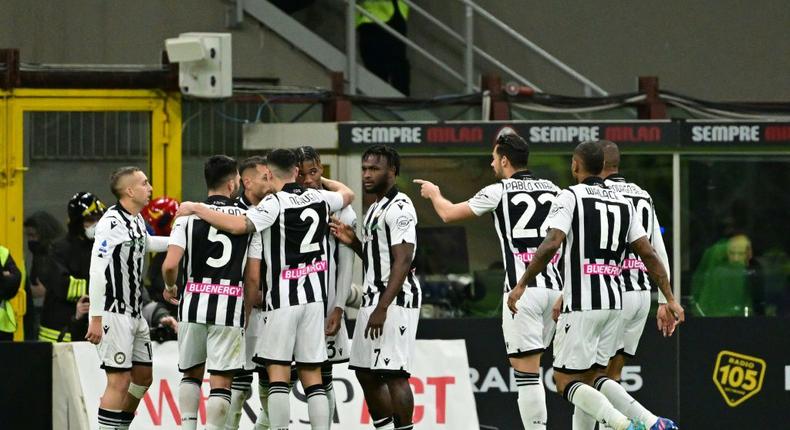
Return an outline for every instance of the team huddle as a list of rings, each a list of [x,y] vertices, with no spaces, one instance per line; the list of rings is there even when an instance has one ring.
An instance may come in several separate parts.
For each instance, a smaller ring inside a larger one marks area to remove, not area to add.
[[[243,404],[249,396],[254,373],[258,373],[262,408],[254,428],[280,430],[290,428],[289,396],[297,377],[304,388],[311,429],[330,429],[335,413],[332,364],[348,361],[361,385],[376,429],[412,429],[413,395],[409,386],[422,294],[413,264],[417,245],[417,215],[411,200],[395,186],[401,160],[395,149],[374,145],[362,155],[363,191],[376,195],[359,228],[351,206],[355,193],[342,183],[325,178],[319,155],[313,148],[276,149],[265,157],[252,157],[240,163],[221,154],[207,159],[203,170],[209,195],[203,203],[184,202],[179,208],[170,237],[149,236],[140,212],[150,199],[151,187],[142,171],[131,167],[119,169],[110,177],[111,188],[118,201],[98,222],[91,262],[88,340],[96,344],[108,382],[98,410],[99,429],[128,429],[138,404],[152,382],[152,352],[148,325],[140,316],[143,262],[146,252],[167,252],[162,271],[166,286],[163,298],[178,306],[178,368],[184,375],[178,392],[182,428],[196,429],[204,373],[208,370],[211,390],[206,406],[206,429],[238,429]],[[666,253],[650,195],[618,174],[619,152],[615,144],[606,141],[581,143],[573,153],[572,173],[579,183],[564,190],[528,171],[529,147],[522,138],[507,128],[496,139],[490,164],[499,180],[465,202],[452,204],[431,181],[416,180],[445,223],[492,213],[505,265],[502,325],[506,349],[518,386],[518,405],[524,429],[546,429],[548,419],[543,385],[539,376],[540,357],[553,341],[555,379],[559,392],[574,405],[573,430],[595,428],[664,430],[678,427],[670,420],[656,416],[635,401],[618,382],[625,358],[634,355],[649,311],[651,282],[659,289],[658,329],[670,336],[684,315],[670,288]],[[343,317],[351,286],[355,253],[363,262],[362,300],[351,343]]]

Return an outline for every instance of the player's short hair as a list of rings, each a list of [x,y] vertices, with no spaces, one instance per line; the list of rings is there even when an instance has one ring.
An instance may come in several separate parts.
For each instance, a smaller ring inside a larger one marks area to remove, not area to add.
[[[316,149],[311,146],[303,146],[296,149],[295,152],[297,157],[298,163],[302,163],[306,161],[311,161],[316,164],[320,164],[320,155]]]
[[[586,141],[577,145],[574,151],[574,155],[577,156],[584,166],[584,170],[593,175],[597,175],[601,173],[604,163],[604,154],[602,146],[596,141]]]
[[[604,168],[619,168],[620,158],[620,153],[618,145],[616,143],[609,140],[601,140],[597,142],[601,146],[604,156]]]
[[[495,150],[498,155],[502,157],[506,157],[512,166],[516,168],[523,168],[527,167],[529,159],[529,145],[523,138],[514,132],[508,133],[501,133],[497,138],[495,142]]]
[[[225,155],[214,155],[207,159],[204,165],[204,176],[208,190],[213,190],[218,188],[223,184],[230,180],[235,178],[235,176],[238,172],[238,162],[234,159]]]
[[[253,169],[260,165],[266,166],[268,163],[266,156],[251,156],[241,161],[239,168],[239,173],[242,174],[249,169]]]
[[[288,174],[297,164],[297,157],[294,151],[289,149],[276,149],[267,155],[268,165],[273,171],[274,175],[284,180],[284,175]]]
[[[112,193],[117,199],[121,199],[122,193],[120,187],[122,179],[127,176],[132,175],[138,171],[142,171],[139,167],[133,166],[125,166],[115,170],[110,176],[110,189]]]
[[[385,157],[389,168],[395,167],[395,175],[398,176],[400,171],[400,154],[393,148],[386,145],[375,145],[368,148],[362,155],[362,161],[372,156],[379,157]]]

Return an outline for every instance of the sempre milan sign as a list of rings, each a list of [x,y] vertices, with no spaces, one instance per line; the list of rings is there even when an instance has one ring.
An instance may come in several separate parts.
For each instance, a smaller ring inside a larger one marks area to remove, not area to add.
[[[786,148],[790,141],[790,123],[770,122],[730,122],[699,120],[690,120],[683,123],[682,130],[682,140],[684,146],[695,147],[709,147],[736,146],[746,147],[757,145],[764,147],[771,147]]]
[[[398,148],[460,148],[489,149],[498,133],[505,127],[513,127],[532,147],[546,149],[568,149],[583,141],[605,139],[614,141],[624,146],[637,145],[641,147],[654,147],[667,148],[679,145],[678,126],[668,121],[623,121],[531,122],[523,121],[501,122],[452,122],[438,123],[434,122],[396,123],[338,123],[339,146],[343,150],[358,151],[374,144],[385,144]]]
[[[428,430],[479,430],[476,408],[470,380],[465,341],[461,340],[418,340],[416,344],[414,372],[410,380],[415,400],[414,421],[417,428]],[[154,343],[153,384],[140,403],[132,428],[140,430],[167,429],[180,429],[180,412],[178,404],[178,388],[182,375],[177,370],[178,354],[177,341]],[[373,427],[371,418],[364,402],[364,396],[353,372],[348,369],[346,363],[334,367],[334,386],[337,398],[337,410],[333,428],[348,430],[366,430]],[[101,368],[95,346],[84,341],[72,344],[86,411],[91,428],[96,428],[98,403],[107,380]],[[291,430],[310,429],[305,396],[302,387],[297,384],[291,397]],[[240,429],[251,429],[260,408],[257,384],[253,384],[253,395],[247,402]],[[209,387],[207,374],[204,380],[198,416],[200,429],[204,426]]]

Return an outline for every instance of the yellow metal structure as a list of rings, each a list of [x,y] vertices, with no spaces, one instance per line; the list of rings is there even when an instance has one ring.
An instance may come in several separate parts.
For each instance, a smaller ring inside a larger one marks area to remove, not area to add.
[[[181,200],[181,100],[179,94],[166,93],[158,90],[78,90],[46,89],[13,89],[9,91],[0,91],[0,243],[8,248],[20,268],[24,267],[23,257],[23,208],[24,172],[28,169],[24,164],[24,113],[32,111],[94,111],[147,111],[151,113],[151,132],[148,169],[154,189],[154,195],[165,195]],[[11,300],[20,319],[25,311],[25,295],[23,291]],[[22,324],[20,323],[15,339],[22,340]]]

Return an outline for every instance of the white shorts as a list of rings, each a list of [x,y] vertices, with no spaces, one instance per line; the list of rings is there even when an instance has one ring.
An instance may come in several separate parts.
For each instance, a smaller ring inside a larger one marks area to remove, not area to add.
[[[254,307],[251,312],[246,330],[244,331],[245,347],[245,359],[244,370],[251,371],[255,370],[260,366],[253,361],[256,350],[257,341],[262,331],[263,321],[263,311],[259,308]]]
[[[503,296],[502,323],[502,328],[508,357],[521,357],[545,351],[551,344],[555,329],[555,323],[552,318],[552,307],[562,293],[558,291],[544,288],[527,288],[517,303],[518,312],[514,315],[507,306],[508,293]]]
[[[353,339],[349,368],[356,370],[366,370],[383,373],[401,374],[405,376],[410,376],[413,363],[412,356],[415,350],[416,336],[420,312],[419,308],[406,308],[391,304],[388,309],[382,335],[374,340],[364,336],[370,315],[377,307],[371,306],[360,308],[357,318]]]
[[[324,332],[324,316],[323,303],[319,302],[286,307],[263,312],[263,328],[257,339],[256,352],[253,361],[260,364],[277,364],[290,365],[294,361],[299,365],[322,365],[327,359],[327,353]]]
[[[642,291],[633,291],[623,292],[622,296],[621,329],[617,352],[621,352],[630,357],[634,357],[651,307],[651,295],[649,290]]]
[[[230,372],[242,369],[244,365],[245,350],[243,329],[239,327],[231,327],[218,325],[186,322],[180,322],[178,328],[179,368],[182,372],[200,365],[204,364],[209,373]]]
[[[105,311],[102,315],[102,321],[103,337],[97,346],[102,369],[119,370],[129,370],[134,365],[152,366],[152,350],[149,327],[145,319],[138,317],[132,317],[128,315]]]
[[[561,314],[557,323],[557,330],[554,342],[554,369],[568,373],[580,373],[596,367],[606,368],[611,357],[616,354],[621,321],[620,310],[591,310],[589,311],[573,311]]]
[[[326,336],[327,362],[332,364],[345,362],[349,361],[351,353],[347,328],[344,317],[341,321],[339,332],[334,336]]]

